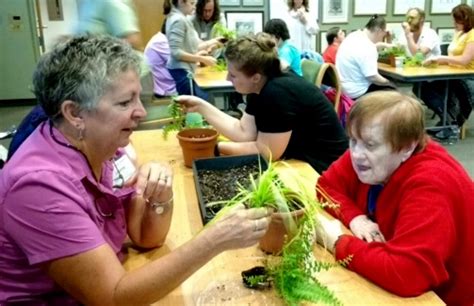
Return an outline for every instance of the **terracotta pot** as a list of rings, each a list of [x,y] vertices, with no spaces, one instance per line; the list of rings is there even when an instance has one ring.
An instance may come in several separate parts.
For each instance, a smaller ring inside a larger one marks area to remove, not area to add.
[[[192,167],[192,163],[194,159],[203,158],[214,157],[214,148],[217,142],[218,134],[216,130],[207,128],[193,128],[191,129],[187,129],[180,131],[177,135],[179,142],[183,152],[184,162],[185,166]]]
[[[289,223],[287,218],[293,218],[293,220],[298,221],[304,214],[304,210],[300,209],[289,213],[273,213],[271,217],[271,221],[268,229],[265,235],[261,238],[259,246],[264,252],[273,254],[275,255],[281,252],[284,243],[292,239],[295,233],[289,233],[285,225]]]

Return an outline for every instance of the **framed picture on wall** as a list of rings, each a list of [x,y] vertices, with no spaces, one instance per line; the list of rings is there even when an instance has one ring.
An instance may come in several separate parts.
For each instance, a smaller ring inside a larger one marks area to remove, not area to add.
[[[386,15],[387,13],[387,1],[385,0],[355,0],[354,3],[354,15],[365,15],[370,16],[375,14],[382,15]]]
[[[327,41],[326,37],[327,31],[321,31],[319,32],[320,38],[319,49],[319,53],[323,54],[322,53],[326,50],[328,44]]]
[[[322,24],[341,23],[348,23],[348,10],[349,4],[348,0],[323,0],[322,11]]]
[[[406,15],[408,9],[416,7],[425,10],[425,0],[394,0],[393,5],[393,15]]]
[[[453,8],[458,5],[463,1],[459,0],[448,0],[450,1],[442,0],[431,0],[431,9],[430,13],[433,14],[450,14]]]
[[[455,29],[453,28],[443,28],[439,27],[438,29],[437,27],[437,32],[440,39],[440,43],[443,44],[450,44],[453,39],[455,33]]]
[[[220,0],[219,3],[220,6],[240,6],[240,0]]]
[[[237,12],[229,11],[225,12],[227,23],[228,29],[236,31],[237,36],[240,36],[252,33],[254,34],[263,31],[263,12],[261,11],[256,12],[244,11]]]
[[[242,5],[245,6],[263,6],[264,4],[264,0],[243,0]]]

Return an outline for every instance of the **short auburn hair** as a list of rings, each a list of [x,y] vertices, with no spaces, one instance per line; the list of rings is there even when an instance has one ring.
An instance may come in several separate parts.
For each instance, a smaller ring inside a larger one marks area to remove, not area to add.
[[[415,142],[418,144],[414,152],[422,151],[425,147],[428,139],[425,130],[424,110],[420,102],[414,98],[396,91],[376,91],[365,95],[358,99],[351,109],[347,121],[347,130],[349,137],[361,137],[361,132],[365,125],[370,123],[375,118],[382,116],[384,127],[384,139],[391,144],[393,152],[399,152],[403,149],[408,147]]]

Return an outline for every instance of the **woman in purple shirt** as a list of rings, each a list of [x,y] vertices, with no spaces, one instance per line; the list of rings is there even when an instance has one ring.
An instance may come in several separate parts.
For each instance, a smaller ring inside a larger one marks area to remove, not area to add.
[[[209,260],[224,250],[251,246],[267,231],[269,211],[261,209],[241,209],[202,231],[195,238],[164,257],[137,271],[126,272],[122,266],[120,249],[127,234],[135,245],[145,248],[159,247],[163,244],[169,229],[173,209],[172,172],[169,164],[152,162],[136,169],[133,162],[124,149],[130,142],[129,137],[146,113],[140,100],[139,59],[127,44],[115,37],[82,37],[71,38],[42,57],[34,74],[33,84],[36,97],[49,119],[38,126],[8,162],[0,174],[0,304],[19,303],[42,305],[98,304],[103,305],[123,304],[128,305],[149,304],[166,295]]]

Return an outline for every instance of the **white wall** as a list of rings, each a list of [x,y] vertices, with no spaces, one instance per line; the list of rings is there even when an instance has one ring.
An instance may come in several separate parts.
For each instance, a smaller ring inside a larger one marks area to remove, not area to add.
[[[40,10],[43,26],[43,30],[44,40],[46,51],[50,50],[57,40],[57,39],[63,35],[69,35],[73,34],[74,29],[77,23],[78,17],[78,9],[76,0],[61,0],[63,7],[63,12],[64,20],[60,21],[50,21],[48,15],[46,0],[39,0],[40,4]]]

